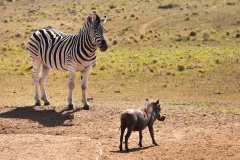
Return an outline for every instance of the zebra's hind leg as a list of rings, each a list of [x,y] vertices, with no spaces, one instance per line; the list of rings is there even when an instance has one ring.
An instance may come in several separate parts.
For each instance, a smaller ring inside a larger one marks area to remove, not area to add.
[[[82,101],[84,105],[83,109],[88,110],[89,110],[90,105],[87,99],[87,93],[88,83],[88,79],[91,68],[92,67],[90,67],[86,69],[82,72],[81,73],[81,80],[82,96]]]
[[[39,60],[35,59],[33,59],[32,68],[32,77],[34,85],[34,98],[35,104],[33,105],[38,106],[42,105],[41,104],[39,97],[38,91],[39,79],[39,74],[41,63]]]
[[[70,72],[68,82],[68,98],[67,96],[68,109],[71,110],[73,109],[72,97],[72,93],[75,86],[74,82],[75,78],[75,72]]]
[[[44,101],[44,105],[50,105],[50,101],[49,103],[46,92],[46,82],[49,70],[49,68],[47,66],[43,65],[42,66],[42,70],[41,77],[39,81],[39,82],[41,89],[41,100],[42,100]]]

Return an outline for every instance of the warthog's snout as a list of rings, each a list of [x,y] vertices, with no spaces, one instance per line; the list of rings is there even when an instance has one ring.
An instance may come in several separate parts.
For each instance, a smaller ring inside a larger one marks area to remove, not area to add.
[[[164,116],[159,116],[157,119],[160,121],[164,121],[166,117]]]

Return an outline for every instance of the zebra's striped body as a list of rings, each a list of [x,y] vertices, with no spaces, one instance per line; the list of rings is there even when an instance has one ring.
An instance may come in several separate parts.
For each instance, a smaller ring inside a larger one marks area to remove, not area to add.
[[[95,63],[96,56],[95,52],[97,47],[90,43],[92,42],[86,39],[90,39],[89,35],[85,35],[82,29],[78,35],[68,35],[61,32],[58,32],[53,29],[49,28],[45,28],[37,31],[32,35],[28,44],[27,49],[31,52],[31,56],[38,59],[45,65],[50,68],[61,70],[65,70],[74,72],[75,71],[83,70],[91,65]]]
[[[45,104],[49,104],[46,94],[45,87],[48,71],[50,68],[60,70],[65,70],[70,72],[70,76],[68,86],[69,90],[68,97],[68,104],[72,109],[72,91],[74,87],[74,80],[75,76],[73,72],[80,71],[82,75],[82,79],[83,101],[85,106],[89,106],[87,103],[86,92],[88,77],[91,67],[95,63],[96,57],[96,49],[99,47],[101,51],[105,51],[107,48],[107,44],[103,36],[103,29],[100,18],[95,14],[88,17],[87,21],[80,30],[79,34],[73,35],[66,34],[55,30],[49,27],[38,30],[33,33],[27,45],[27,49],[30,51],[30,55],[33,61],[33,77],[35,89],[35,104],[40,106],[40,102],[38,94],[38,82],[41,88],[42,94],[42,99]],[[39,79],[39,70],[42,65],[42,74]]]

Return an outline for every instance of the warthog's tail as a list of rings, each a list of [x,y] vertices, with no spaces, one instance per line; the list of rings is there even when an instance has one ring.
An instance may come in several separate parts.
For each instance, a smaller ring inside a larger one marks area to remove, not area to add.
[[[24,70],[29,71],[34,67],[31,66],[29,67]]]

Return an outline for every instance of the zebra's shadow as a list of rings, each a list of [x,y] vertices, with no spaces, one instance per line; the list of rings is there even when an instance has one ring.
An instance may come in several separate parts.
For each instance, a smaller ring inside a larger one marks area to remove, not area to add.
[[[79,111],[83,109],[79,108],[69,111],[63,110],[59,112],[58,112],[54,109],[39,109],[33,106],[18,106],[16,107],[11,107],[10,110],[3,112],[0,111],[0,118],[7,118],[24,119],[28,119],[41,124],[44,126],[48,127],[65,126],[70,126],[64,123],[66,120],[70,120],[73,119],[73,113]]]

